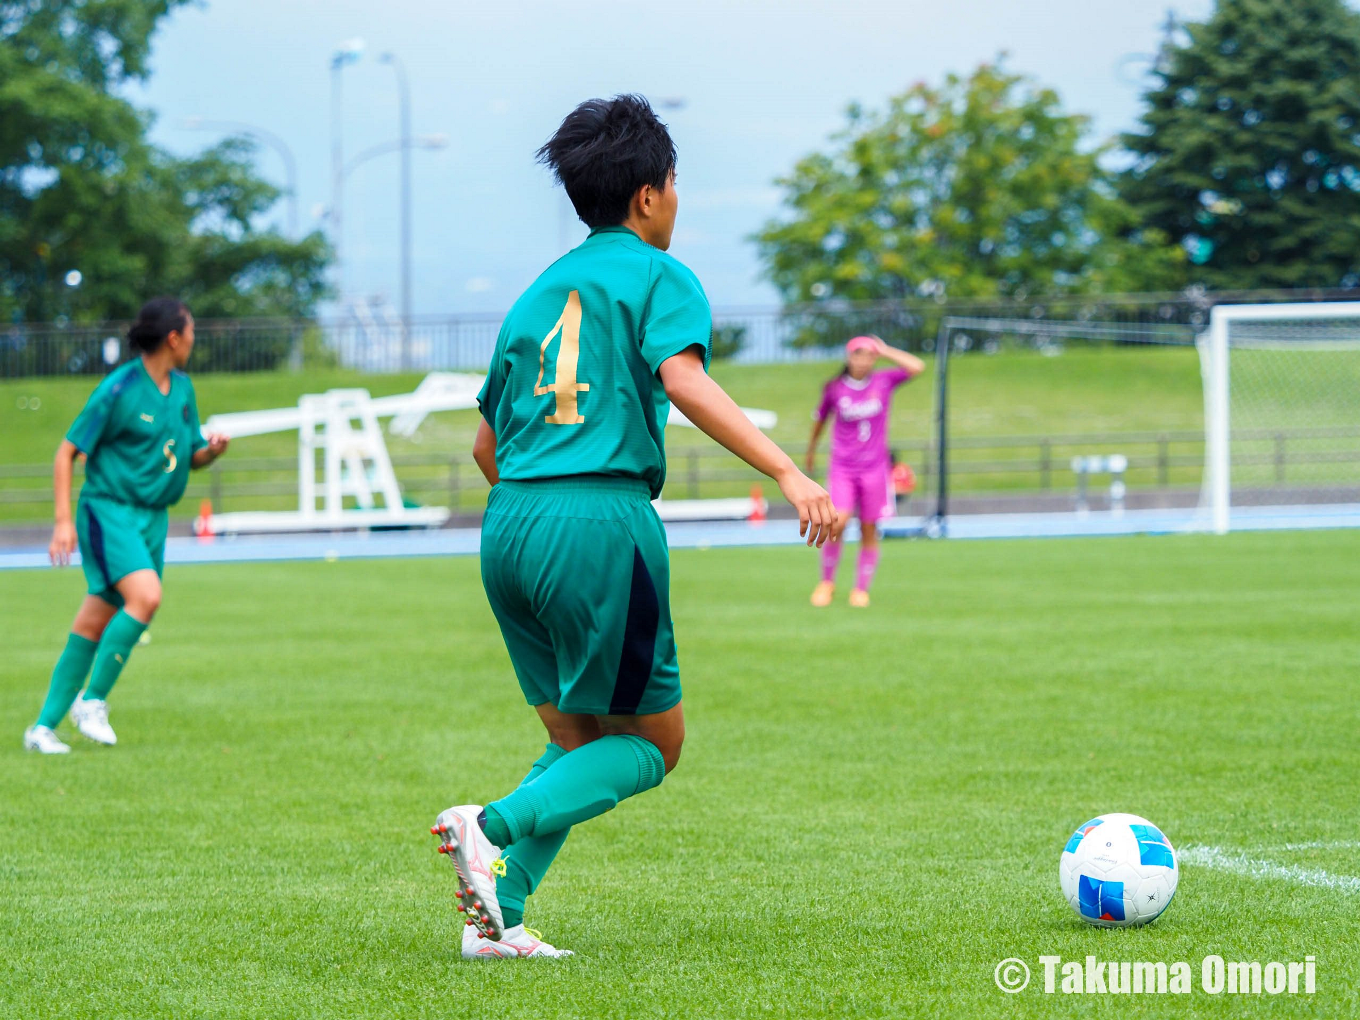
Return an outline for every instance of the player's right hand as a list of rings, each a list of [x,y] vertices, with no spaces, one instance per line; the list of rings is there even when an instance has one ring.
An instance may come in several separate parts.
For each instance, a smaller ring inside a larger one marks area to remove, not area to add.
[[[70,521],[62,521],[55,524],[52,540],[49,547],[49,554],[52,564],[56,566],[65,566],[70,563],[71,555],[78,545],[77,533],[74,524]]]
[[[777,481],[781,491],[787,501],[798,511],[800,526],[800,537],[805,537],[808,546],[820,547],[828,540],[835,541],[839,538],[838,517],[837,512],[827,491],[802,472],[795,468]]]

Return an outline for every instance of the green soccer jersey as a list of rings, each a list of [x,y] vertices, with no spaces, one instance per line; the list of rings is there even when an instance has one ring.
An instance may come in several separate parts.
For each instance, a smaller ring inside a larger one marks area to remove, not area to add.
[[[549,267],[517,301],[505,319],[479,400],[482,414],[497,436],[496,463],[501,478],[519,480],[586,475],[621,476],[645,480],[654,498],[660,494],[666,475],[664,433],[670,406],[657,372],[663,361],[693,346],[701,347],[706,369],[711,355],[711,311],[698,278],[676,259],[649,245],[624,226],[595,229],[583,243]]]
[[[207,445],[202,436],[193,385],[185,372],[171,371],[169,394],[162,394],[147,372],[140,357],[115,369],[97,386],[65,437],[87,456],[86,475],[82,495],[96,496],[136,506],[162,509],[178,501],[185,490],[194,452]]]

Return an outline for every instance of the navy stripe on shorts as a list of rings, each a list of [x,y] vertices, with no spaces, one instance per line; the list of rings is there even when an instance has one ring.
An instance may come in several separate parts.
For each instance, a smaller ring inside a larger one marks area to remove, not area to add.
[[[660,617],[660,606],[656,589],[639,549],[635,548],[628,609],[618,673],[609,711],[610,715],[632,715],[636,713],[651,676]]]

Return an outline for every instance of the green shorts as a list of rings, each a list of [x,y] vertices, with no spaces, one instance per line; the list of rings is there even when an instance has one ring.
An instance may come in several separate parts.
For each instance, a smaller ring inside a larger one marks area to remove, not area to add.
[[[93,496],[81,496],[78,502],[76,523],[81,559],[89,593],[121,608],[124,600],[114,586],[123,578],[137,570],[152,569],[159,575],[163,574],[165,541],[167,536],[168,516],[166,509],[141,507]]]
[[[665,531],[651,504],[645,482],[596,475],[537,481],[502,481],[492,489],[482,527],[481,566],[483,582],[523,692],[530,705],[552,704],[562,712],[601,715],[652,714],[668,710],[681,701],[678,664],[669,605],[669,558]]]

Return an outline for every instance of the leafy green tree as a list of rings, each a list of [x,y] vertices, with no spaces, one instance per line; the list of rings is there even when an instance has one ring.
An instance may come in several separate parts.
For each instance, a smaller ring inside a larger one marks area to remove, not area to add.
[[[129,80],[146,78],[151,37],[159,20],[185,0],[0,0],[0,319],[37,321],[68,318],[81,322],[130,317],[152,293],[169,292],[185,298],[199,316],[310,315],[323,294],[329,248],[319,233],[295,242],[254,225],[281,193],[255,175],[250,142],[231,139],[189,159],[177,159],[146,141],[150,118],[116,93]],[[78,288],[64,282],[72,269],[83,276]]]
[[[1145,234],[1114,190],[1111,177],[1101,166],[1102,149],[1086,146],[1087,119],[1062,112],[1057,94],[997,65],[983,65],[967,78],[950,75],[940,89],[922,83],[891,99],[882,113],[850,106],[847,126],[834,137],[834,151],[809,155],[776,183],[783,188],[786,215],[769,222],[755,237],[769,278],[790,302],[901,299],[919,295],[941,298],[981,298],[1108,289],[1131,290],[1159,289],[1175,278],[1181,254],[1155,234]]]
[[[1147,94],[1142,133],[1126,135],[1123,142],[1137,158],[1122,180],[1121,191],[1144,223],[1163,231],[1188,251],[1190,279],[1213,288],[1312,287],[1355,286],[1360,255],[1355,239],[1360,231],[1360,17],[1339,0],[1220,0],[1207,22],[1185,25],[1183,40],[1165,47],[1157,68],[1158,82]]]
[[[733,323],[714,326],[712,332],[711,352],[713,360],[723,360],[732,358],[738,355],[744,347],[746,342],[747,326]]]

